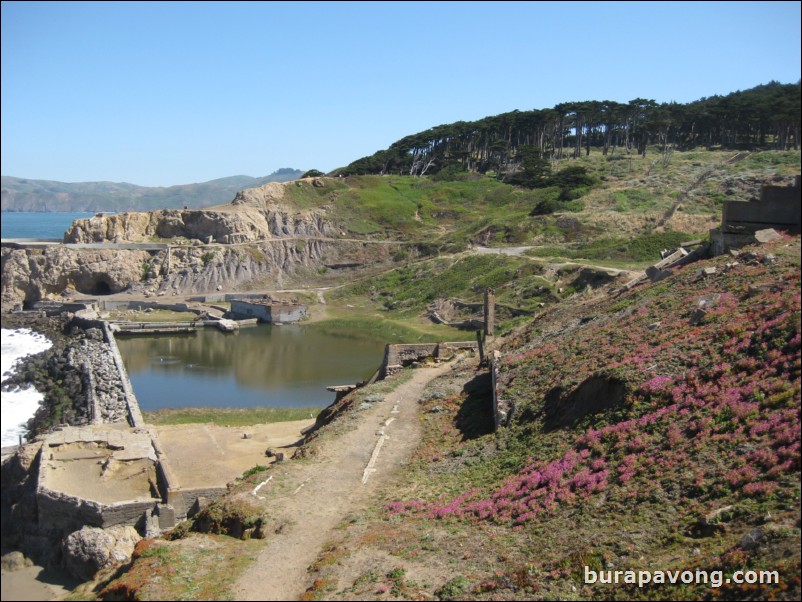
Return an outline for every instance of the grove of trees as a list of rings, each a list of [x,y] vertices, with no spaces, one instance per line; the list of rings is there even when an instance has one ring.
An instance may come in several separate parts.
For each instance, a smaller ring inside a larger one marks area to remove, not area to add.
[[[547,160],[577,157],[596,149],[604,155],[646,153],[649,146],[658,145],[664,149],[716,148],[746,150],[758,148],[799,149],[801,101],[799,84],[770,83],[746,90],[698,100],[687,104],[665,103],[639,98],[625,104],[612,101],[591,101],[562,103],[550,109],[514,111],[471,122],[461,121],[436,127],[402,138],[388,148],[353,162],[343,170],[350,174],[395,174],[448,176],[466,171],[484,173],[491,171],[513,183],[535,187],[548,173]]]

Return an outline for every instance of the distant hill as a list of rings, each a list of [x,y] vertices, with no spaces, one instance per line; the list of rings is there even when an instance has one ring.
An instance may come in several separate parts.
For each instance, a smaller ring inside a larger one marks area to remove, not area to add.
[[[2,176],[2,189],[0,200],[2,211],[76,212],[81,211],[145,211],[170,208],[202,208],[230,202],[239,191],[246,188],[257,187],[269,182],[282,182],[298,179],[304,171],[290,168],[282,168],[265,177],[253,177],[242,175],[226,177],[205,182],[164,187],[147,187],[126,183],[102,182],[87,182],[69,183]]]

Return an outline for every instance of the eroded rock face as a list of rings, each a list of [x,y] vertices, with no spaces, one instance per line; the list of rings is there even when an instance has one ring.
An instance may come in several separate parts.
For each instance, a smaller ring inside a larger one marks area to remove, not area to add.
[[[230,244],[246,243],[274,238],[295,237],[325,237],[336,230],[324,218],[324,214],[319,211],[295,211],[280,202],[284,195],[284,185],[277,183],[269,183],[261,187],[240,191],[230,205],[204,210],[159,210],[150,212],[101,215],[75,221],[65,235],[64,243],[137,242],[182,238]]]
[[[68,535],[62,544],[63,562],[64,568],[80,579],[89,581],[100,569],[110,566],[121,564],[130,560],[137,542],[143,539],[132,526],[117,526],[106,529],[102,529],[94,527],[85,527]]]
[[[60,300],[74,292],[95,297],[126,291],[147,297],[198,294],[223,290],[247,290],[254,287],[284,286],[285,280],[302,270],[350,269],[358,270],[365,266],[377,266],[389,259],[398,248],[393,245],[365,245],[361,242],[296,238],[276,238],[244,245],[174,246],[170,250],[84,249],[53,247],[45,249],[2,249],[2,310],[7,313],[20,305],[29,305],[41,300]]]
[[[325,208],[298,212],[282,202],[286,185],[270,183],[261,187],[241,191],[230,205],[204,210],[163,210],[144,213],[123,213],[77,220],[65,236],[65,243],[140,243],[169,242],[169,249],[166,245],[99,248],[78,248],[67,246],[21,249],[2,248],[2,311],[8,312],[21,305],[30,305],[41,300],[61,300],[75,292],[94,297],[124,292],[152,296],[168,296],[282,286],[286,278],[304,270],[356,270],[388,260],[394,245],[368,245],[342,238],[344,229],[327,221]]]
[[[104,295],[123,291],[142,279],[144,265],[152,259],[148,251],[125,251],[108,249],[98,250],[76,250],[58,246],[41,249],[13,249],[3,248],[0,256],[2,263],[2,302],[4,311],[9,311],[14,305],[25,302],[31,303],[61,294],[68,288],[91,295]]]

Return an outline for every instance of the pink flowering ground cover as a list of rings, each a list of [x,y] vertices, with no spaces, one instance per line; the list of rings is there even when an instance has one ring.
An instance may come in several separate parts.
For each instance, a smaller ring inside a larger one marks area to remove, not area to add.
[[[742,510],[760,508],[768,516],[791,509],[798,518],[800,489],[800,309],[799,246],[786,239],[775,246],[744,253],[736,266],[724,265],[733,258],[722,257],[685,267],[663,282],[644,285],[618,297],[553,311],[542,321],[535,320],[505,346],[499,395],[515,406],[513,425],[497,438],[515,443],[486,461],[494,467],[515,467],[477,480],[462,491],[437,495],[436,487],[424,499],[397,499],[386,506],[387,516],[535,530],[571,507],[638,513],[643,504],[664,505],[674,514],[673,526],[683,535],[696,533],[706,514],[731,503]],[[571,395],[590,379],[624,385],[624,396],[609,403],[590,403],[587,395]],[[431,469],[447,456],[461,455],[460,446],[473,444],[452,440],[446,453],[430,441],[423,449],[422,461]],[[572,412],[556,427],[548,422],[548,413],[562,404]],[[726,549],[699,560],[706,566],[728,565]],[[535,452],[516,461],[497,461],[512,448],[519,454],[528,447]],[[690,319],[700,304],[707,310],[701,320]],[[700,267],[716,266],[714,276],[701,276]],[[798,553],[790,562],[791,575],[800,567]],[[561,319],[566,326],[563,333],[553,327]],[[582,326],[570,328],[580,314]],[[478,471],[461,469],[468,476]]]

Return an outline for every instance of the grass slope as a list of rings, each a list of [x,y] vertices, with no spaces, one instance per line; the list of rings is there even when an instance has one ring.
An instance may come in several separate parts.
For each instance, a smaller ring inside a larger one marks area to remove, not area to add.
[[[491,246],[510,244],[558,245],[570,249],[601,240],[620,246],[621,240],[654,234],[656,230],[673,230],[693,237],[704,234],[718,221],[723,200],[746,200],[758,196],[760,185],[769,181],[782,181],[799,172],[800,151],[767,151],[753,154],[716,151],[674,152],[666,165],[655,153],[626,160],[619,156],[602,156],[599,152],[554,164],[555,172],[578,164],[586,169],[595,183],[579,191],[580,197],[568,202],[558,202],[559,191],[556,187],[532,190],[519,189],[500,182],[489,176],[463,174],[456,182],[404,176],[365,176],[301,181],[287,187],[284,200],[302,209],[325,208],[328,217],[355,237],[392,238],[423,244],[430,252],[462,250],[471,242]],[[554,214],[532,215],[534,209],[543,201],[556,202]]]
[[[681,268],[665,281],[640,285],[615,297],[593,293],[600,271],[550,261],[554,256],[640,266],[661,248],[703,233],[718,218],[722,201],[755,197],[761,183],[799,173],[800,153],[796,151],[739,156],[722,152],[675,153],[668,165],[649,159],[611,160],[592,154],[579,160],[597,180],[575,206],[551,215],[531,215],[531,208],[550,191],[524,192],[486,178],[448,183],[397,176],[331,179],[321,188],[306,180],[288,187],[288,199],[300,208],[324,207],[331,218],[359,236],[404,238],[428,252],[409,265],[326,292],[329,303],[360,315],[379,313],[399,322],[413,323],[431,301],[447,296],[477,301],[486,286],[495,286],[498,300],[535,312],[505,321],[498,391],[513,408],[509,427],[493,433],[487,372],[467,363],[430,388],[421,401],[424,440],[400,482],[376,507],[355,513],[333,537],[311,570],[307,599],[799,599],[800,591],[800,252],[799,237],[748,251],[735,259],[725,256]],[[612,585],[583,583],[583,569],[710,570],[731,578],[737,570],[776,570],[781,582],[767,587],[747,584]],[[461,251],[470,242],[490,245],[535,244],[532,257],[440,255],[443,250]],[[362,390],[331,411],[345,414],[361,400]],[[138,590],[153,598],[163,594],[147,580]],[[701,267],[716,267],[715,275],[700,275]]]
[[[511,426],[497,434],[484,434],[468,418],[482,413],[471,391],[435,392],[423,404],[427,436],[402,492],[390,494],[389,503],[364,526],[353,529],[352,537],[375,548],[405,572],[404,597],[413,598],[428,592],[447,599],[795,599],[799,597],[800,563],[800,251],[798,238],[740,256],[738,265],[727,268],[725,256],[704,263],[719,270],[711,278],[699,275],[700,264],[688,266],[666,281],[640,287],[622,296],[589,304],[556,306],[522,328],[505,343],[498,394],[516,407]],[[727,579],[739,570],[776,570],[781,582],[770,587],[746,584],[651,586],[584,584],[584,569],[718,570]],[[371,581],[363,573],[347,583],[341,570],[332,573],[337,598],[371,594],[392,598],[394,583],[385,566],[376,565]],[[441,583],[422,584],[420,576],[434,577],[426,567],[439,566]],[[694,316],[701,300],[706,300],[707,314]],[[346,537],[338,545],[346,549],[357,544]]]

